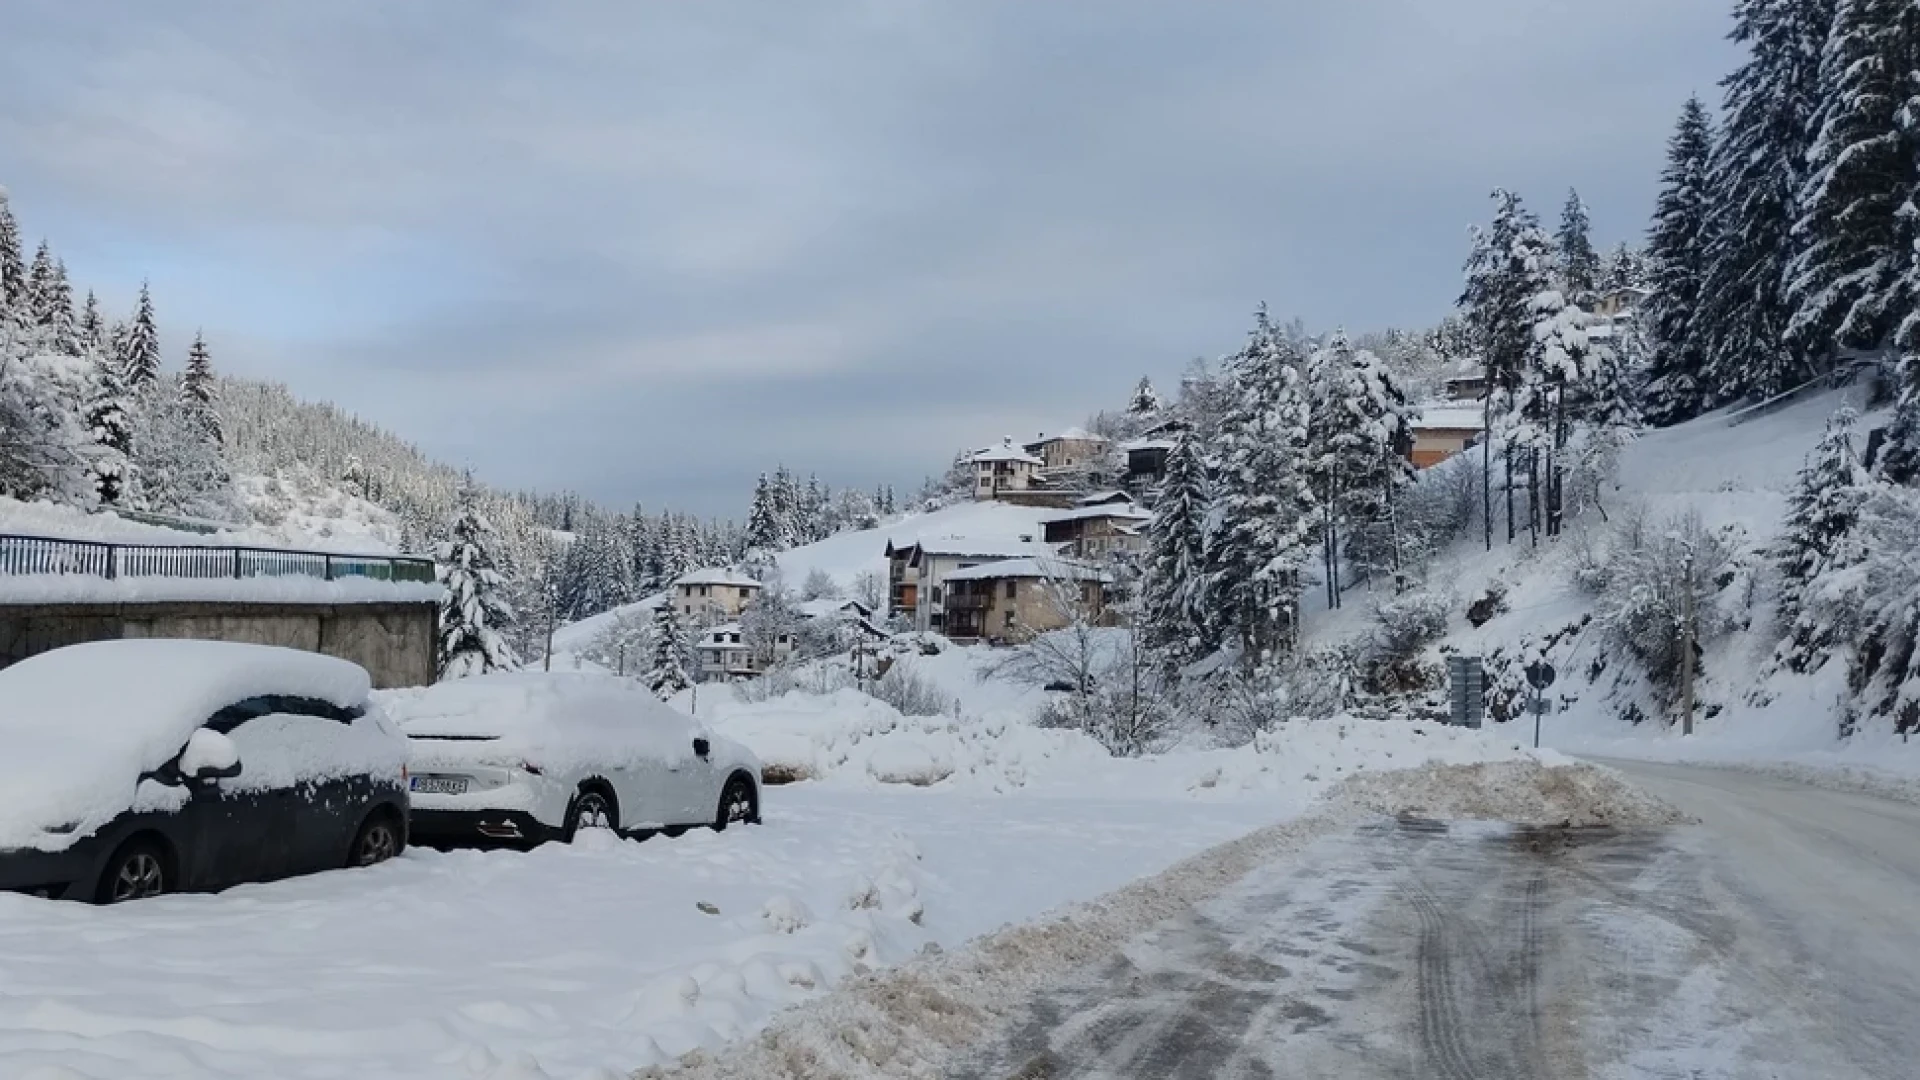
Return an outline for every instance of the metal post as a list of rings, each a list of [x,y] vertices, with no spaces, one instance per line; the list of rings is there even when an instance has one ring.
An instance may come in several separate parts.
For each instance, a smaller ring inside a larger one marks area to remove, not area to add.
[[[1693,574],[1694,554],[1690,548],[1683,557],[1683,578],[1682,659],[1681,678],[1683,735],[1690,736],[1693,732],[1694,689],[1695,606]]]
[[[1542,717],[1544,712],[1541,692],[1536,690],[1533,696],[1533,710],[1535,717],[1535,725],[1533,747],[1538,750],[1541,745],[1541,733]]]

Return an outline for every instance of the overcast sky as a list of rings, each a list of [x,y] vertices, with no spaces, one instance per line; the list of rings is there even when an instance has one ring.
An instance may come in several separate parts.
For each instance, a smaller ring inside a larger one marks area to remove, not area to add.
[[[1589,201],[1602,245],[1643,232],[1668,130],[1689,92],[1708,97],[1734,57],[1721,0],[1288,0],[1266,3],[1118,0],[922,0],[474,3],[469,0],[7,0],[0,69],[0,174],[31,243],[49,236],[79,283],[121,306],[150,277],[172,362],[202,326],[221,366],[334,401],[503,486],[569,487],[608,501],[737,514],[755,474],[780,460],[839,484],[912,486],[960,447],[1077,423],[1095,407],[1119,405],[1142,373],[1169,383],[1190,357],[1234,349],[1259,301],[1316,329],[1429,325],[1456,297],[1467,225],[1486,216],[1490,188],[1508,185],[1552,219],[1571,184]]]

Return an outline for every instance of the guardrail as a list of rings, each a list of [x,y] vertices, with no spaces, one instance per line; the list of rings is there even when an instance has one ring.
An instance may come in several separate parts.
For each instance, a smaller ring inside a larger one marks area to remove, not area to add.
[[[0,534],[0,576],[47,575],[79,575],[106,578],[238,579],[293,576],[331,581],[352,579],[431,584],[437,579],[432,559],[404,556],[377,556],[235,546],[148,545],[7,534]]]

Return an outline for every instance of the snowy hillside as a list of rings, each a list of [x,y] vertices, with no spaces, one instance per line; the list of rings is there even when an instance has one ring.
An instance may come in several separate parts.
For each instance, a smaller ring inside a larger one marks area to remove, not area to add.
[[[1797,474],[1836,408],[1861,405],[1862,390],[1845,390],[1812,397],[1774,413],[1735,423],[1725,412],[1644,434],[1622,457],[1619,489],[1605,498],[1608,521],[1586,514],[1557,542],[1534,546],[1524,529],[1510,545],[1501,530],[1490,553],[1477,533],[1462,539],[1437,565],[1432,577],[1447,583],[1452,613],[1448,633],[1432,653],[1455,652],[1487,658],[1493,695],[1520,691],[1519,667],[1529,658],[1546,658],[1560,673],[1552,693],[1558,708],[1542,722],[1543,744],[1569,751],[1625,757],[1763,763],[1796,762],[1920,773],[1920,745],[1908,746],[1885,722],[1864,724],[1849,740],[1838,737],[1847,692],[1845,663],[1835,660],[1811,676],[1778,669],[1771,657],[1784,631],[1775,623],[1769,599],[1777,587],[1763,551],[1779,533]],[[1740,579],[1727,587],[1724,601],[1740,615],[1734,629],[1703,646],[1695,737],[1683,739],[1629,661],[1611,653],[1605,643],[1606,602],[1580,583],[1623,524],[1639,520],[1650,530],[1672,529],[1694,514],[1709,533],[1725,532]],[[1362,631],[1369,606],[1350,602],[1342,611],[1309,616],[1309,640],[1323,643]],[[1466,622],[1465,607],[1492,588],[1504,590],[1504,611],[1476,630]],[[1513,724],[1515,737],[1531,738],[1530,716]],[[1862,427],[1884,421],[1871,414]]]

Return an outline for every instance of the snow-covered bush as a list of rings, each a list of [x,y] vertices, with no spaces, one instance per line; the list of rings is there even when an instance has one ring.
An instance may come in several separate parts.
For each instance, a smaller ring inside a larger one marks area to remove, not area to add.
[[[1358,651],[1350,644],[1343,643],[1304,651],[1260,668],[1232,667],[1207,680],[1203,685],[1189,688],[1185,708],[1205,717],[1215,736],[1229,745],[1244,745],[1294,719],[1324,719],[1345,712],[1358,701]]]
[[[1735,529],[1708,530],[1697,514],[1656,522],[1631,514],[1614,536],[1608,560],[1607,584],[1599,599],[1598,619],[1610,645],[1638,661],[1658,691],[1676,692],[1681,674],[1687,598],[1691,593],[1695,640],[1703,647],[1737,625],[1740,607],[1719,603],[1720,595],[1740,582],[1739,532]]]
[[[1860,508],[1858,565],[1830,571],[1809,590],[1807,617],[1818,625],[1830,625],[1836,641],[1858,636],[1848,680],[1868,714],[1891,717],[1901,733],[1920,731],[1920,490],[1885,485],[1876,487]]]
[[[950,703],[943,696],[934,682],[915,671],[911,664],[895,663],[878,679],[874,681],[869,691],[870,695],[894,708],[905,716],[938,716],[948,711]]]
[[[1445,634],[1455,599],[1449,594],[1433,590],[1415,590],[1381,602],[1375,608],[1374,626],[1368,636],[1373,656],[1396,660],[1408,658]]]

